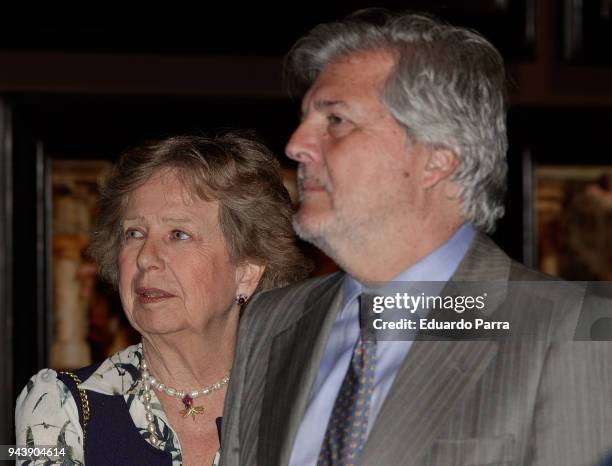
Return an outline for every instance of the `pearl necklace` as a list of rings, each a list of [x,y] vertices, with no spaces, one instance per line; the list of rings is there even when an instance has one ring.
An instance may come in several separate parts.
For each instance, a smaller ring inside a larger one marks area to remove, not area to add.
[[[147,430],[150,435],[150,441],[153,446],[157,447],[160,441],[156,434],[155,416],[152,412],[151,403],[151,387],[170,396],[180,398],[183,404],[185,409],[179,411],[183,417],[191,416],[195,422],[195,414],[204,414],[205,408],[201,406],[193,406],[193,401],[196,397],[209,395],[220,389],[228,383],[230,379],[229,373],[220,381],[200,389],[195,389],[188,392],[181,390],[177,390],[171,387],[166,386],[149,373],[147,363],[143,357],[141,364],[141,381],[143,385],[143,402],[147,423],[148,421]]]

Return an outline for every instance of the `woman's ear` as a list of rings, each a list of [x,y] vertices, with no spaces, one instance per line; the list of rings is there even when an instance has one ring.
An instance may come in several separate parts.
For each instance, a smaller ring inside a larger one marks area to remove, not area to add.
[[[238,294],[242,294],[251,297],[258,285],[265,270],[265,265],[257,264],[246,261],[238,266],[236,271],[237,277],[237,288]]]

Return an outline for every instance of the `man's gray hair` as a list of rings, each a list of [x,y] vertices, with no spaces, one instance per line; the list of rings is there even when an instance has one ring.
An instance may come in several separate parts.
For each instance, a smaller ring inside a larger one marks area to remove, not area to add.
[[[362,10],[341,21],[318,25],[295,44],[285,59],[285,81],[293,95],[302,96],[327,65],[359,52],[378,50],[388,51],[395,57],[395,66],[386,81],[381,98],[391,113],[413,140],[435,147],[446,147],[454,151],[459,158],[459,165],[453,179],[459,184],[463,218],[484,231],[493,232],[497,220],[503,216],[507,169],[506,156],[507,146],[506,123],[506,76],[502,57],[493,45],[476,32],[446,24],[430,16],[409,13],[392,14],[384,10]]]

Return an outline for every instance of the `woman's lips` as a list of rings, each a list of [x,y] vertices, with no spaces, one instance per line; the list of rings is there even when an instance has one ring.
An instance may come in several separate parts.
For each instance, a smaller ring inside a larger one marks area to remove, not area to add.
[[[156,288],[140,287],[136,289],[137,298],[139,302],[144,304],[160,302],[167,299],[174,297],[176,295],[169,293],[164,290]]]

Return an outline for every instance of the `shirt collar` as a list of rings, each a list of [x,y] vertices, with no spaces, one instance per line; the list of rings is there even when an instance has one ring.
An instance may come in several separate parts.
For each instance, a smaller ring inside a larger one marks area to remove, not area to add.
[[[466,223],[459,228],[448,241],[430,254],[397,275],[391,282],[430,281],[437,281],[446,282],[451,278],[465,255],[476,233],[475,228],[470,224]],[[343,283],[343,295],[342,310],[346,309],[348,304],[359,295],[363,292],[364,285],[347,273]]]
[[[99,366],[79,387],[80,388],[96,392],[107,395],[125,395],[137,392],[139,386],[140,374],[140,366],[142,358],[142,343],[130,346],[106,359]]]

